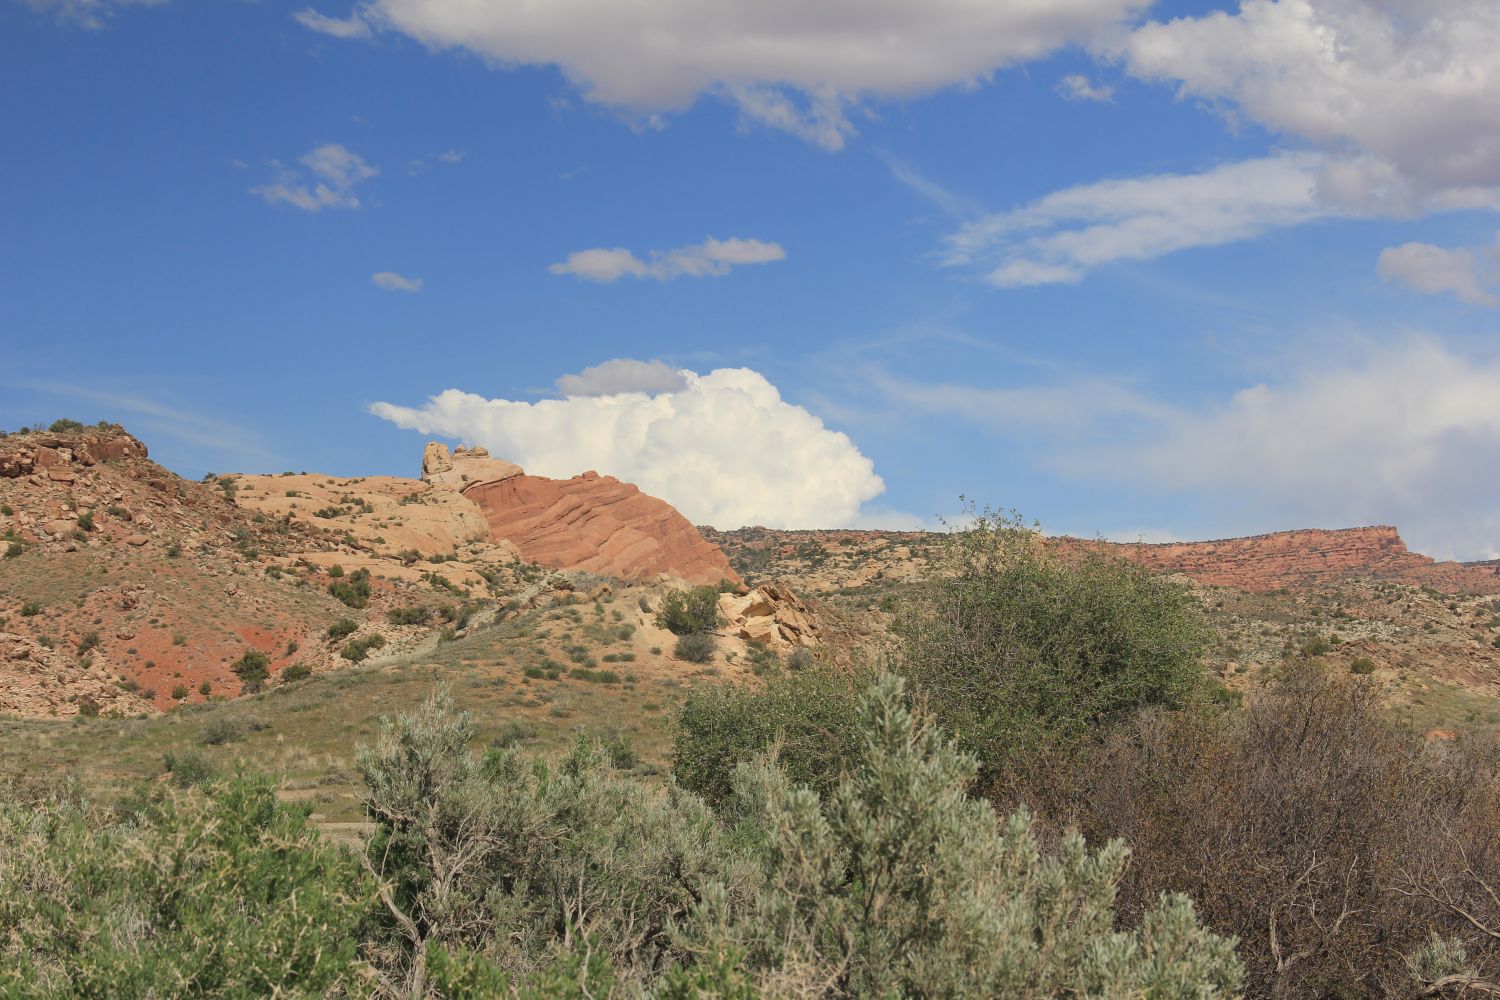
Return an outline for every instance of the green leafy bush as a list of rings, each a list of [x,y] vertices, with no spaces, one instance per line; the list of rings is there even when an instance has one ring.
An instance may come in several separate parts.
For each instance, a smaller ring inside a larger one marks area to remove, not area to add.
[[[358,630],[359,626],[352,618],[342,618],[330,625],[326,632],[329,639],[336,641],[346,638]]]
[[[294,663],[283,669],[280,675],[282,683],[292,683],[306,679],[312,675],[311,668],[302,663]]]
[[[848,676],[817,670],[800,673],[774,672],[758,685],[718,684],[694,687],[678,711],[673,733],[672,772],[677,782],[718,807],[730,800],[735,769],[739,761],[750,759],[777,742],[779,763],[794,782],[828,794],[836,785],[844,769],[857,759],[860,746],[860,692],[869,678],[859,674]]]
[[[345,659],[355,663],[361,662],[367,658],[371,651],[379,649],[386,645],[386,639],[382,635],[375,633],[360,639],[351,640],[344,645],[340,651],[340,655]]]
[[[31,805],[0,796],[0,924],[0,995],[17,998],[91,997],[224,998],[345,995],[363,988],[356,948],[372,892],[351,859],[319,837],[302,812],[278,805],[273,782],[235,779],[202,794],[182,794],[149,801],[131,818],[119,821],[67,791]]]
[[[329,584],[328,592],[350,608],[361,609],[367,606],[372,591],[368,569],[361,568],[348,575]]]
[[[1183,705],[1205,686],[1200,662],[1211,636],[1195,596],[1183,586],[1138,565],[1088,547],[1072,555],[1057,554],[1018,519],[980,513],[971,528],[949,535],[946,571],[897,620],[904,643],[904,670],[926,697],[936,715],[978,759],[986,782],[1049,747],[1065,746],[1090,733],[1122,721],[1143,707]]]
[[[231,670],[240,680],[244,691],[252,693],[260,690],[269,675],[269,657],[263,652],[251,649],[231,665]]]
[[[718,591],[715,587],[706,585],[684,590],[671,590],[660,601],[655,616],[657,626],[669,630],[678,635],[710,632],[719,626]]]
[[[424,606],[412,606],[407,608],[393,609],[387,612],[388,620],[395,625],[417,625],[424,624],[429,620],[431,613],[430,609]]]

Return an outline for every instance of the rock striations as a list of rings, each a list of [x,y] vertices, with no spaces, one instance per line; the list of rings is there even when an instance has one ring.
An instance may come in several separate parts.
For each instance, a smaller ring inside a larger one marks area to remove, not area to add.
[[[694,583],[715,583],[722,579],[740,580],[722,552],[704,539],[695,527],[672,506],[639,490],[636,486],[590,471],[563,481],[523,474],[468,486],[462,492],[480,506],[495,537],[511,541],[526,559],[551,568],[578,569],[628,580],[644,580],[664,573]]]

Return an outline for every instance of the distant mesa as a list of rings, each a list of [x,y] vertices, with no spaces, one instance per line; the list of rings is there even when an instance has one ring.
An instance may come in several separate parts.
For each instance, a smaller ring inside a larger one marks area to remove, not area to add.
[[[1291,530],[1239,538],[1198,542],[1121,544],[1089,542],[1077,539],[1056,539],[1060,547],[1104,545],[1156,571],[1183,574],[1201,583],[1258,592],[1315,587],[1363,576],[1431,587],[1449,593],[1500,593],[1500,566],[1439,561],[1409,550],[1394,526],[1382,525],[1332,530]]]
[[[693,583],[740,582],[722,551],[704,539],[699,530],[671,505],[613,477],[590,471],[566,480],[527,475],[519,466],[492,458],[484,448],[459,448],[451,453],[445,445],[435,442],[427,444],[423,460],[423,480],[457,490],[479,507],[494,537],[513,543],[525,560],[556,569],[581,570],[627,580],[646,580],[664,573]]]

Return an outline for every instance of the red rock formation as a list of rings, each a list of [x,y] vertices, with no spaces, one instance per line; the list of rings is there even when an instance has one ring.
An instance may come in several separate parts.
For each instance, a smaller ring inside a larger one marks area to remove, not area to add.
[[[740,580],[722,552],[704,539],[691,523],[667,503],[614,478],[589,472],[564,481],[522,474],[466,486],[462,494],[480,506],[494,536],[514,543],[525,559],[555,569],[578,569],[630,580],[647,579],[663,572],[696,583],[716,583],[721,579]]]
[[[1206,584],[1232,587],[1252,591],[1310,587],[1357,577],[1371,577],[1428,586],[1450,593],[1500,593],[1500,568],[1444,562],[1408,550],[1396,529],[1388,525],[1334,530],[1294,530],[1241,538],[1200,542],[1111,545],[1114,550],[1157,571],[1181,573]],[[1056,539],[1053,543],[1066,547],[1098,544],[1073,539]]]

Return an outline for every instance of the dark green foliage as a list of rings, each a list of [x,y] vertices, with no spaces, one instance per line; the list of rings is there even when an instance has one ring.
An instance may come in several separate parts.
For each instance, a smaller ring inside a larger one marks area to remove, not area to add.
[[[81,656],[85,655],[99,647],[101,640],[99,632],[91,630],[83,635],[77,646],[77,653]]]
[[[595,670],[584,667],[575,667],[568,673],[571,677],[591,683],[616,684],[620,683],[620,675],[612,670]]]
[[[1363,675],[1373,673],[1377,666],[1374,660],[1367,656],[1361,656],[1355,658],[1350,664],[1350,669],[1353,674]]]
[[[674,655],[679,659],[688,662],[703,664],[712,661],[717,648],[717,641],[713,635],[701,633],[679,635],[674,647]]]
[[[671,590],[661,599],[655,617],[656,626],[669,630],[678,635],[708,632],[718,627],[718,591],[716,587],[704,585],[687,590]]]
[[[381,635],[377,633],[362,638],[350,640],[340,649],[340,655],[345,659],[355,663],[361,662],[367,658],[371,651],[379,649],[386,645],[386,639]]]
[[[190,692],[186,684],[179,683],[174,686],[171,691],[171,697],[175,700],[182,700],[187,698]]]
[[[21,606],[20,613],[22,617],[31,617],[40,613],[42,609],[42,605],[36,601],[27,601]]]
[[[25,549],[22,543],[18,541],[10,541],[7,546],[5,552],[5,558],[11,558],[18,557],[24,553]]]
[[[204,680],[200,685],[198,690],[200,694],[206,697],[210,695],[212,691],[212,685],[210,681]]]
[[[212,780],[216,774],[216,770],[207,757],[197,751],[187,750],[179,753],[168,752],[163,759],[163,770],[171,776],[173,784],[180,788],[192,788]]]
[[[295,663],[290,665],[283,669],[280,676],[282,683],[293,683],[310,677],[312,672],[310,667],[305,664],[299,663]]]
[[[181,549],[180,545],[176,543],[171,543],[166,550],[166,555],[170,558],[178,558],[181,554]]]
[[[1196,598],[1183,586],[1130,562],[1087,549],[1069,558],[1049,551],[1041,537],[1018,521],[982,513],[972,528],[949,536],[949,572],[930,585],[925,600],[914,602],[897,624],[904,641],[905,668],[939,718],[979,760],[987,780],[1048,746],[1065,746],[1100,727],[1115,724],[1143,707],[1182,705],[1203,687],[1201,660],[1210,636]]]
[[[206,745],[217,746],[241,739],[244,735],[245,728],[240,719],[219,717],[211,720],[205,725],[200,736],[200,741]]]
[[[92,512],[80,515],[77,521],[78,529],[85,532],[91,532],[95,530],[96,526]]]
[[[273,782],[235,779],[203,793],[144,800],[131,819],[119,822],[65,793],[35,806],[0,800],[0,937],[0,996],[15,998],[230,998],[244,1000],[275,995],[309,997],[363,992],[355,947],[371,894],[354,863],[320,838],[301,812],[278,805]]]
[[[348,575],[346,578],[337,580],[329,585],[328,592],[350,608],[361,609],[367,606],[372,591],[369,570],[361,568]]]
[[[243,654],[241,658],[231,665],[231,669],[241,681],[243,688],[246,692],[259,691],[269,675],[269,657],[263,652],[252,649]]]
[[[759,685],[714,684],[694,688],[680,709],[674,731],[672,772],[678,783],[700,795],[717,807],[729,801],[735,766],[767,749],[774,742],[778,742],[778,762],[793,782],[827,793],[835,786],[843,770],[857,758],[860,745],[860,693],[869,676],[847,676],[817,670],[801,673],[775,672]]]
[[[393,609],[387,612],[387,616],[390,622],[395,625],[416,625],[425,624],[431,616],[431,610],[424,606],[412,606],[407,608]]]
[[[48,429],[52,433],[56,433],[77,432],[85,429],[85,425],[78,421],[68,418],[61,418],[52,422]]]
[[[346,638],[358,630],[359,626],[352,618],[342,618],[330,625],[326,633],[329,639],[336,641]]]

